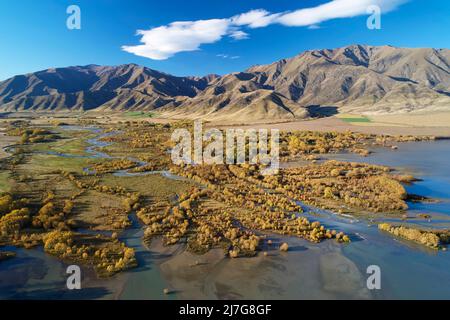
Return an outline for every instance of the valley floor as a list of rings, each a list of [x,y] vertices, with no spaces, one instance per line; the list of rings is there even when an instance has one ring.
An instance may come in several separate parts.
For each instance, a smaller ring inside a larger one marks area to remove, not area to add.
[[[8,134],[0,138],[5,147],[17,142],[17,148],[6,148],[8,157],[1,162],[3,210],[0,214],[0,249],[14,252],[17,256],[0,263],[0,298],[87,298],[156,299],[179,298],[256,299],[425,298],[450,297],[448,288],[438,289],[440,280],[450,278],[450,257],[447,252],[450,203],[447,159],[449,141],[432,141],[417,137],[391,137],[346,133],[350,131],[374,134],[450,136],[450,127],[432,126],[425,115],[414,119],[345,115],[299,122],[241,125],[234,127],[277,128],[281,130],[283,162],[291,164],[275,179],[262,179],[253,169],[243,166],[220,167],[198,166],[172,167],[167,151],[171,129],[187,123],[175,123],[167,119],[126,117],[117,114],[101,116],[50,116],[3,119],[3,125]],[[73,296],[64,290],[65,265],[72,262],[83,264],[89,279],[84,285],[90,289]],[[382,266],[386,283],[381,292],[369,292],[365,286],[366,267],[373,264]],[[377,223],[400,224],[436,242],[407,239],[378,230]],[[428,203],[407,195],[419,195],[431,198]],[[290,244],[287,253],[279,249],[285,242]],[[172,294],[164,295],[163,288],[169,288]],[[448,115],[432,115],[442,120]],[[223,129],[231,125],[222,123],[218,127]],[[12,124],[14,120],[30,122]],[[220,124],[208,123],[211,128]],[[159,124],[154,126],[140,121]]]
[[[450,137],[450,112],[436,112],[432,113],[412,113],[385,115],[371,115],[365,116],[346,114],[339,114],[335,116],[306,120],[276,122],[278,121],[256,122],[239,121],[229,122],[224,121],[216,122],[209,122],[204,126],[221,128],[226,127],[253,128],[262,128],[286,130],[336,131],[340,132],[351,131],[372,134],[409,135],[425,135],[443,137]],[[3,115],[4,121],[10,121],[28,119],[32,124],[43,125],[55,123],[63,123],[74,124],[80,119],[90,120],[102,124],[116,124],[120,122],[131,121],[146,121],[152,123],[172,123],[178,121],[168,118],[158,117],[158,115],[149,117],[147,113],[142,113],[142,116],[128,113],[102,113],[92,112],[75,114],[71,113],[50,114],[42,113],[37,118],[35,114],[27,112],[13,113]],[[366,121],[359,121],[361,119]]]
[[[367,116],[370,122],[345,121],[345,119],[338,116],[308,120],[278,123],[257,123],[241,125],[236,126],[244,128],[261,128],[287,130],[335,131],[342,132],[351,131],[372,134],[409,135],[426,135],[444,137],[450,137],[450,113],[438,113],[434,114],[395,115],[381,115]],[[232,124],[220,124],[220,126],[235,127],[236,125]],[[209,126],[214,127],[216,124],[210,122]]]

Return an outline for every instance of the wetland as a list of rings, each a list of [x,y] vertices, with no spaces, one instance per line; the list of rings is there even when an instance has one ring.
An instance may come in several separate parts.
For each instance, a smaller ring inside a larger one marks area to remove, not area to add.
[[[158,123],[135,121],[102,124],[78,120],[71,125],[3,123],[5,157],[1,160],[0,183],[0,298],[165,299],[185,298],[240,299],[362,298],[367,299],[400,298],[450,298],[450,289],[441,283],[450,278],[450,260],[447,250],[450,221],[450,174],[446,160],[450,154],[450,141],[426,136],[388,136],[348,132],[284,131],[280,138],[281,169],[278,175],[262,176],[257,165],[173,165],[170,158],[171,134],[175,128],[193,128],[190,122]],[[71,264],[81,265],[83,272],[83,289],[75,292],[65,289],[65,268]],[[371,291],[366,288],[367,268],[371,265],[379,265],[382,271],[382,290]]]

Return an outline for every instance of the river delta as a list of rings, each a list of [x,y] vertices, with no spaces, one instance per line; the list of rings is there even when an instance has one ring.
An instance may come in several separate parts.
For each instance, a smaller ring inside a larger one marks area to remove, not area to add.
[[[324,299],[450,298],[450,289],[442,284],[450,280],[450,260],[447,250],[450,221],[450,172],[446,162],[450,154],[450,141],[418,136],[386,136],[348,132],[287,131],[280,133],[282,168],[277,176],[260,176],[258,165],[173,165],[170,160],[170,134],[175,128],[191,126],[186,122],[159,124],[135,121],[107,125],[86,121],[39,125],[17,121],[3,123],[4,137],[8,139],[1,165],[0,179],[0,298],[155,299],[200,298],[219,299]],[[83,272],[83,290],[66,290],[66,266],[79,263]],[[378,265],[382,273],[381,290],[367,290],[367,267]]]

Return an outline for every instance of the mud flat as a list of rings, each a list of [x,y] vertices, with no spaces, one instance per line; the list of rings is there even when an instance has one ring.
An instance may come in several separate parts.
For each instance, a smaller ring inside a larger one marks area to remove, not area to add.
[[[441,128],[450,126],[450,112],[428,112],[426,113],[412,113],[408,114],[388,115],[369,115],[370,118],[375,125],[392,125],[397,126],[420,127],[436,127]]]
[[[392,122],[388,122],[391,117],[380,117],[374,117],[381,120],[367,124],[355,123],[349,123],[337,117],[332,117],[308,120],[278,123],[266,123],[236,124],[210,123],[206,126],[213,127],[228,127],[251,128],[259,129],[260,128],[285,130],[288,131],[300,130],[317,131],[336,131],[340,132],[351,131],[370,134],[407,135],[421,136],[419,135],[446,137],[450,137],[450,119],[446,122],[440,121],[435,122],[428,120],[425,116],[413,118],[409,118],[406,116],[398,116],[398,118],[392,118]],[[450,117],[445,113],[444,120]],[[434,116],[438,119],[440,115]],[[396,121],[400,121],[398,124]]]
[[[289,121],[267,121],[235,122],[225,121],[205,123],[205,127],[212,127],[219,128],[228,127],[251,128],[262,128],[286,130],[334,131],[343,132],[348,130],[358,132],[372,134],[407,135],[424,135],[450,137],[450,113],[446,112],[432,112],[430,113],[410,113],[387,115],[371,115],[363,116],[370,120],[369,122],[349,122],[339,116],[341,115],[322,118],[314,118],[305,120]],[[10,113],[4,121],[26,120],[35,125],[45,125],[62,123],[73,124],[78,124],[90,122],[99,124],[112,125],[125,122],[143,121],[156,124],[164,124],[177,122],[177,120],[163,117],[156,115],[152,117],[131,117],[119,112],[106,114],[96,112],[49,114],[22,113]]]
[[[251,258],[242,257],[237,259],[227,259],[221,249],[210,250],[206,255],[199,256],[185,251],[169,258],[160,264],[160,269],[164,278],[168,281],[173,291],[177,293],[177,298],[186,299],[192,298],[199,299],[308,299],[367,299],[371,298],[370,292],[365,288],[365,279],[354,263],[343,255],[338,244],[329,242],[316,245],[311,245],[306,241],[299,239],[288,239],[291,248],[287,253],[277,250],[279,243],[283,242],[286,238],[272,236],[273,248],[267,248],[267,256],[261,253]]]

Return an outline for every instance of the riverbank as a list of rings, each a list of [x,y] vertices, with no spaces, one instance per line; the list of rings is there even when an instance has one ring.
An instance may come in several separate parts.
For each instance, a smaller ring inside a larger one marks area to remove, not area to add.
[[[4,132],[0,132],[0,159],[6,158],[6,157],[10,156],[10,153],[5,150],[7,147],[15,144],[19,141],[20,141],[19,137],[9,136],[5,135],[5,133]]]

